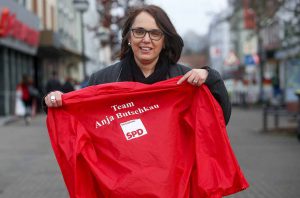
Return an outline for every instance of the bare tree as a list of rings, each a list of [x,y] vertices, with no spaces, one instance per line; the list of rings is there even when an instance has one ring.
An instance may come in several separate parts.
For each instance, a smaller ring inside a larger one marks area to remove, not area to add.
[[[283,5],[281,11],[283,16],[282,19],[284,23],[284,30],[285,36],[282,45],[283,48],[285,48],[300,44],[300,0],[286,0]]]

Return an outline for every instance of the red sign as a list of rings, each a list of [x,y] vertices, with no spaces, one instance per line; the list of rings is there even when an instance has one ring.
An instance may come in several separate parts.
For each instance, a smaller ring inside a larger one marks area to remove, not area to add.
[[[244,0],[243,3],[243,7],[244,23],[244,28],[247,29],[255,29],[256,26],[255,21],[255,14],[254,10],[249,7],[249,2],[251,1],[247,0]]]
[[[1,13],[0,24],[0,38],[3,37],[10,37],[10,36],[16,39],[24,42],[30,45],[35,47],[38,46],[39,42],[39,36],[40,32],[32,28],[31,28],[17,19],[15,13],[10,14],[10,10],[8,8],[4,8]]]
[[[224,64],[227,66],[237,66],[241,63],[240,62],[238,58],[234,52],[232,51],[230,51],[227,57],[224,61]]]

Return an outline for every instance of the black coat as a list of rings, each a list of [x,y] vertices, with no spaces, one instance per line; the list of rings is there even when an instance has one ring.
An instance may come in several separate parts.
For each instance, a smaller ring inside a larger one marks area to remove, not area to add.
[[[219,73],[215,70],[209,67],[203,67],[209,71],[208,76],[205,83],[211,92],[222,108],[226,124],[228,123],[231,115],[231,105],[227,91],[223,81]],[[91,76],[88,83],[90,87],[90,85],[95,85],[114,82],[119,82],[122,69],[122,60],[93,74]],[[182,75],[188,72],[191,68],[178,64],[177,64],[170,67],[169,68],[167,79]]]
[[[49,80],[46,85],[46,93],[48,93],[54,91],[61,91],[62,86],[58,79],[49,79]]]

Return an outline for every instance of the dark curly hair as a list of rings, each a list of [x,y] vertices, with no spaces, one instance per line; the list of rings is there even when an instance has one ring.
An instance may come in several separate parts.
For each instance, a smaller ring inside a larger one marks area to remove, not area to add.
[[[133,23],[137,15],[138,15],[142,12],[146,12],[150,14],[155,20],[159,28],[163,31],[165,38],[164,43],[164,47],[160,53],[160,57],[167,58],[171,64],[176,64],[179,59],[181,55],[182,49],[184,45],[182,38],[180,37],[170,19],[166,13],[163,9],[157,6],[153,5],[145,5],[141,7],[135,7],[130,10],[126,19],[125,20],[122,30],[122,39],[120,57],[121,60],[127,56],[132,53],[131,49],[128,45],[128,39],[130,35],[130,31]]]

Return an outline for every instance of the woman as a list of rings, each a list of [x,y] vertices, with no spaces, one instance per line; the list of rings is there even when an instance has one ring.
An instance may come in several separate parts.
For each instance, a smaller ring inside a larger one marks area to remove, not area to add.
[[[180,84],[185,81],[195,86],[199,86],[204,83],[207,85],[213,95],[222,107],[226,124],[228,123],[231,113],[231,107],[227,91],[223,82],[218,72],[209,67],[205,67],[201,69],[192,69],[176,63],[180,57],[183,45],[183,40],[177,33],[172,23],[166,13],[159,7],[152,5],[136,8],[130,11],[123,27],[122,40],[120,58],[120,62],[117,63],[95,73],[89,78],[89,85],[94,85],[113,82],[124,81],[131,81],[151,84],[178,76],[183,75],[177,83]],[[61,96],[64,93],[57,91],[49,93],[45,98],[46,107],[58,107],[62,105]]]
[[[31,119],[32,111],[33,95],[31,92],[31,81],[30,77],[25,74],[22,76],[22,80],[17,86],[17,97],[20,97],[25,108],[24,114],[24,118],[26,125],[29,125]]]

